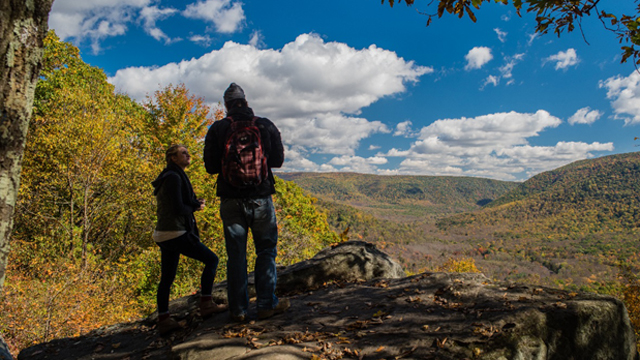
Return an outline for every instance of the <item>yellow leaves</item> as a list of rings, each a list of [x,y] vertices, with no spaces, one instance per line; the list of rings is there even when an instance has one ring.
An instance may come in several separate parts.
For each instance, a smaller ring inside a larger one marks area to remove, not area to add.
[[[563,302],[558,301],[553,305],[556,306],[556,307],[561,309],[565,309],[567,308],[567,304]]]
[[[373,317],[376,318],[384,317],[390,314],[388,314],[388,313],[382,310],[380,310],[373,314]]]
[[[420,297],[416,296],[417,297],[409,296],[405,301],[409,303],[421,302],[423,300]]]
[[[437,268],[437,271],[451,272],[464,273],[480,273],[480,270],[476,268],[475,262],[473,258],[465,258],[459,259],[449,258],[446,262]]]
[[[61,337],[77,336],[104,325],[129,321],[140,316],[142,312],[138,303],[130,303],[135,297],[129,287],[118,288],[119,284],[114,284],[109,276],[102,278],[89,269],[83,270],[75,265],[62,263],[43,264],[43,271],[52,274],[45,279],[33,279],[22,275],[14,268],[9,269],[5,286],[6,290],[0,301],[0,319],[2,319],[5,338],[20,348]],[[120,347],[119,342],[109,345],[114,349]]]
[[[487,325],[480,323],[475,323],[471,324],[474,326],[473,332],[481,335],[488,338],[492,337],[494,334],[499,332],[500,330],[493,325]]]
[[[386,288],[388,287],[388,285],[387,281],[383,280],[380,281],[375,283],[374,285],[375,287]]]

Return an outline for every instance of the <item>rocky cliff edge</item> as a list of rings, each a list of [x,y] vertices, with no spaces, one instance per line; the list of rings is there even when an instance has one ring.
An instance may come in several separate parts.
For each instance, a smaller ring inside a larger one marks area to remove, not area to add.
[[[266,320],[255,320],[255,303],[251,320],[244,323],[232,323],[227,312],[204,320],[198,315],[195,295],[171,302],[172,311],[186,329],[162,338],[155,329],[155,314],[137,322],[104,327],[81,337],[60,339],[24,349],[17,359],[137,359],[228,360],[371,359],[390,359],[571,360],[638,360],[635,338],[625,306],[616,298],[588,293],[574,293],[555,289],[521,285],[498,284],[477,273],[425,273],[405,278],[399,265],[371,244],[360,242],[346,242],[323,251],[312,259],[280,270],[278,291],[281,297],[289,298],[292,305],[289,311]],[[219,300],[225,300],[224,284],[219,284],[215,293]]]

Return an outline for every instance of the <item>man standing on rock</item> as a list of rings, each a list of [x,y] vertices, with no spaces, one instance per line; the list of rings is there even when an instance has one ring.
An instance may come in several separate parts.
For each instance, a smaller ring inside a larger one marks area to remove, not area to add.
[[[272,196],[275,192],[275,181],[271,169],[281,167],[284,160],[284,150],[278,129],[269,119],[256,117],[247,103],[243,89],[235,83],[231,83],[224,93],[224,103],[227,110],[227,117],[214,123],[210,128],[205,138],[204,159],[207,172],[211,174],[219,174],[217,181],[217,195],[221,198],[220,213],[223,224],[228,259],[227,272],[229,310],[233,321],[243,321],[248,317],[249,297],[247,288],[248,282],[246,253],[248,229],[252,232],[257,257],[255,265],[255,285],[257,296],[258,319],[265,319],[288,310],[290,305],[288,299],[279,300],[275,295],[275,291],[277,279],[276,262],[278,230]]]

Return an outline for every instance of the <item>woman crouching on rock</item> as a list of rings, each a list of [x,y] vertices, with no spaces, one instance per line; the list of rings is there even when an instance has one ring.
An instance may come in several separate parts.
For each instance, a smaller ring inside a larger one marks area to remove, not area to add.
[[[203,199],[197,199],[189,179],[184,170],[191,163],[191,157],[186,147],[181,145],[171,145],[165,155],[167,166],[152,183],[157,201],[157,222],[153,237],[155,241],[161,250],[161,277],[157,292],[158,321],[157,328],[161,335],[181,328],[180,324],[169,315],[169,299],[171,287],[176,275],[180,254],[184,255],[202,262],[205,266],[201,278],[201,295],[200,310],[201,316],[206,317],[226,310],[227,306],[214,303],[211,295],[218,264],[218,257],[205,245],[201,242],[194,215],[194,211],[203,210],[205,206]]]

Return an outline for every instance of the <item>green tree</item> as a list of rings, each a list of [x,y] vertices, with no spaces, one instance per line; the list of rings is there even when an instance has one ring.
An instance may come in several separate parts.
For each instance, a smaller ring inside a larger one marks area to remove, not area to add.
[[[427,25],[431,24],[434,17],[440,18],[446,13],[462,18],[466,14],[472,21],[476,21],[475,10],[479,9],[485,3],[511,4],[520,16],[523,9],[527,12],[535,14],[536,23],[535,32],[539,34],[546,34],[551,31],[559,36],[565,31],[570,32],[581,28],[583,18],[589,16],[596,16],[603,24],[606,29],[615,33],[622,46],[622,62],[626,62],[628,58],[633,58],[636,65],[640,65],[640,6],[640,2],[636,0],[637,6],[635,13],[631,14],[615,14],[604,9],[606,5],[601,7],[600,0],[439,0],[435,2],[437,8],[434,13],[428,14]],[[386,0],[392,8],[396,0]],[[412,5],[415,0],[404,0],[407,5]]]
[[[0,301],[0,330],[15,353],[26,346],[64,336],[77,336],[99,326],[132,320],[155,309],[155,292],[159,276],[159,251],[151,236],[155,222],[155,204],[150,183],[165,165],[164,151],[170,144],[179,143],[188,147],[193,156],[192,164],[187,170],[197,194],[207,200],[208,207],[197,214],[202,240],[220,256],[219,280],[226,277],[224,243],[214,177],[205,172],[202,159],[204,137],[208,126],[223,115],[219,108],[212,112],[202,99],[190,94],[184,85],[171,86],[158,90],[141,106],[126,96],[115,93],[104,72],[83,62],[76,47],[62,41],[51,31],[45,40],[44,64],[35,93],[34,114],[25,151],[21,186],[16,208],[16,224],[12,237],[13,248],[7,274],[6,290]],[[288,264],[308,258],[333,240],[324,216],[315,209],[312,198],[303,194],[297,186],[279,181],[276,202],[283,236],[282,245],[281,262]],[[198,290],[201,264],[186,259],[181,264],[174,288],[174,296],[184,296]]]
[[[18,209],[22,216],[18,219],[16,239],[23,241],[37,241],[35,234],[57,234],[54,238],[58,253],[71,255],[87,265],[89,252],[98,252],[105,256],[116,258],[128,251],[128,244],[135,244],[149,227],[150,202],[144,195],[150,175],[150,167],[145,165],[145,153],[140,151],[140,138],[136,135],[142,126],[143,110],[128,97],[115,94],[113,85],[109,84],[103,70],[86,65],[80,58],[77,47],[61,42],[52,31],[45,40],[45,63],[36,92],[35,110],[25,154],[25,165]],[[46,259],[48,254],[41,254]]]
[[[35,93],[34,113],[25,150],[20,191],[16,209],[16,223],[12,238],[13,245],[7,289],[1,307],[2,329],[15,344],[26,345],[62,336],[74,336],[98,326],[130,319],[140,313],[135,300],[135,285],[143,272],[129,267],[129,263],[144,247],[152,245],[148,238],[153,220],[153,204],[149,198],[151,173],[144,138],[140,137],[145,111],[128,97],[116,94],[103,71],[83,63],[76,47],[62,42],[51,31],[45,40],[44,65]],[[30,324],[28,329],[19,324]]]

